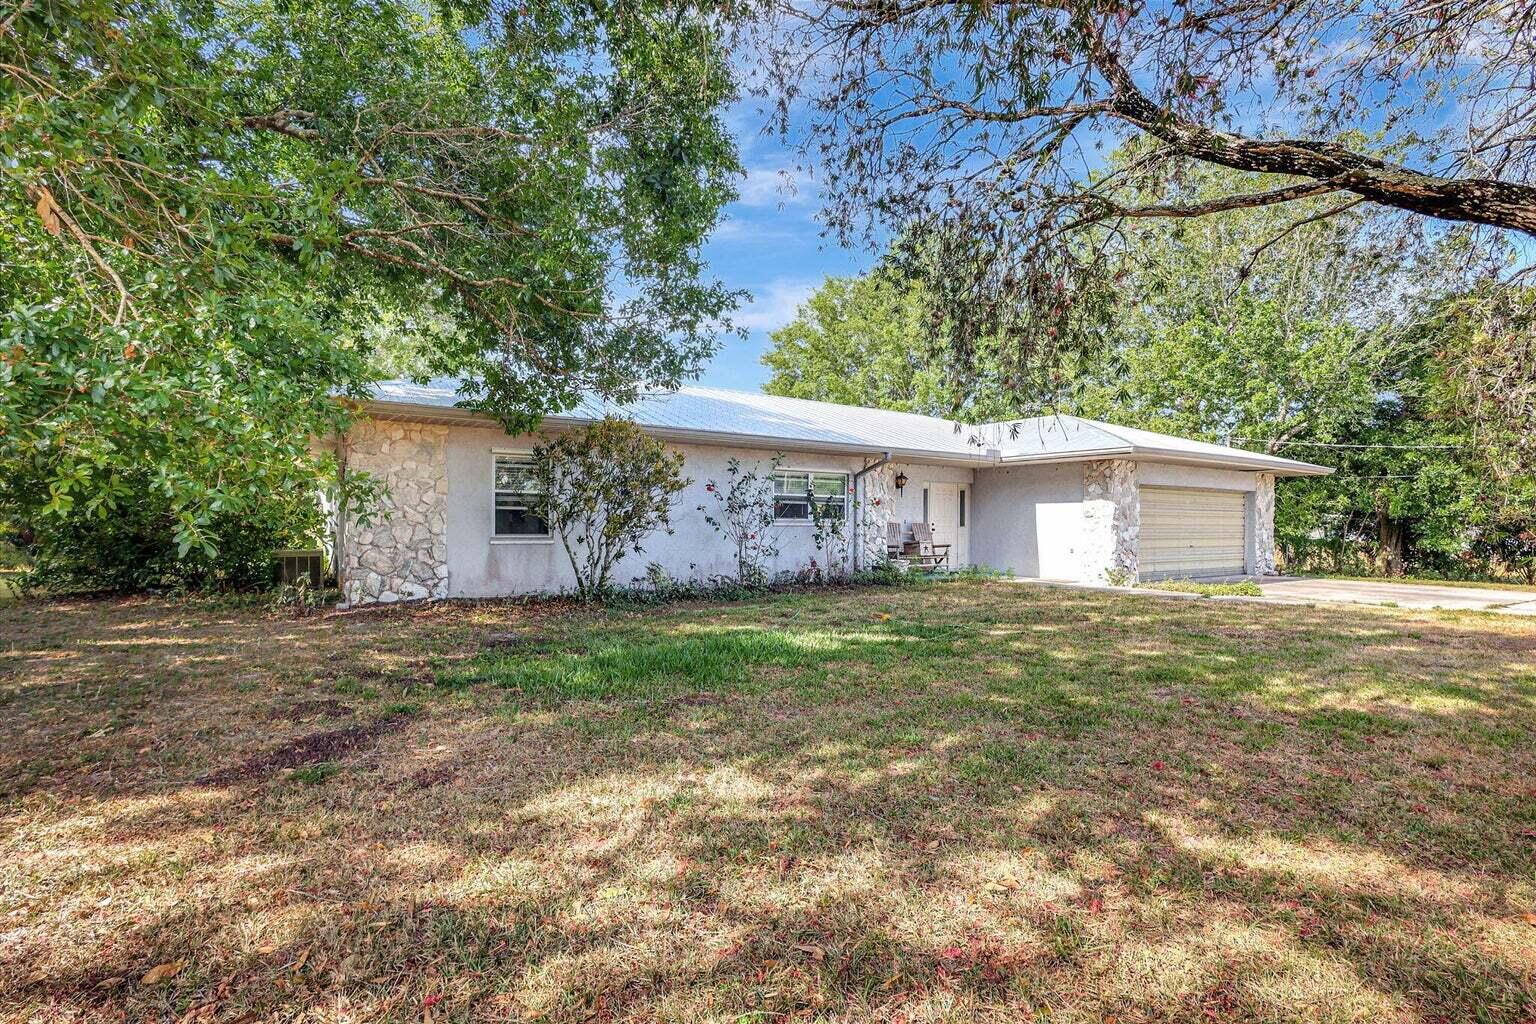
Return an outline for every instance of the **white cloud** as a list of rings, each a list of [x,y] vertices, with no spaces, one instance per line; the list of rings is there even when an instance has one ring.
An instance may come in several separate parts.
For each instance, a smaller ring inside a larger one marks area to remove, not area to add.
[[[737,243],[742,242],[760,243],[768,241],[801,240],[802,234],[787,229],[777,222],[764,223],[757,220],[729,217],[720,221],[708,237],[711,242]],[[813,233],[811,244],[815,242]]]
[[[815,199],[815,191],[808,181],[802,181],[798,172],[789,167],[761,167],[748,169],[740,186],[740,203],[747,206],[786,206],[810,203]]]
[[[780,278],[770,282],[765,287],[748,289],[752,292],[752,299],[733,319],[736,325],[753,330],[771,331],[784,326],[794,318],[799,307],[806,302],[820,283]]]

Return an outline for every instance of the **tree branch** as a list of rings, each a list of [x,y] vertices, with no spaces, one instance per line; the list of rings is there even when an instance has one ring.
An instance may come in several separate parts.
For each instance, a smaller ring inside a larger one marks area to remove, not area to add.
[[[1336,183],[1336,187],[1377,203],[1441,219],[1478,223],[1536,234],[1536,186],[1485,178],[1450,178],[1426,174],[1325,141],[1297,139],[1262,140],[1209,128],[1153,103],[1136,85],[1133,78],[1093,25],[1089,25],[1090,58],[1111,86],[1112,96],[1106,113],[1137,127],[1169,144],[1179,154],[1243,171],[1286,174]]]

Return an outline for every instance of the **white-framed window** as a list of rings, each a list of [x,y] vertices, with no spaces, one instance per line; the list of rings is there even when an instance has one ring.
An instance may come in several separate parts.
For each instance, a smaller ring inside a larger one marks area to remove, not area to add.
[[[811,505],[815,504],[823,514],[839,520],[847,519],[849,480],[849,474],[799,470],[777,469],[773,473],[774,507],[775,521],[787,523],[812,523]]]
[[[531,511],[541,491],[533,475],[531,457],[523,453],[495,453],[493,493],[494,505],[494,537],[499,538],[518,538],[541,539],[550,537],[548,526],[544,519]]]

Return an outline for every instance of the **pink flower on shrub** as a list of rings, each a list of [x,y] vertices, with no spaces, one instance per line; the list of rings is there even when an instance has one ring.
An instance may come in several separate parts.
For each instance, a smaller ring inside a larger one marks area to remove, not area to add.
[[[706,486],[706,492],[715,492],[715,485],[712,483],[708,483]]]

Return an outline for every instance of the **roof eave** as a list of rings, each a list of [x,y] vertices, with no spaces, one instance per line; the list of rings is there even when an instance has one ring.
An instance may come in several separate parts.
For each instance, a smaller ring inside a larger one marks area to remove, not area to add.
[[[705,444],[724,447],[882,456],[888,454],[895,461],[908,460],[971,466],[994,464],[994,453],[990,450],[979,450],[974,453],[951,452],[849,442],[791,438],[778,436],[648,425],[642,425],[642,429],[651,436],[679,443]],[[471,425],[499,426],[493,417],[475,410],[426,404],[376,399],[365,403],[364,408],[371,415],[388,418]],[[544,417],[540,425],[571,429],[592,422],[591,418],[555,415]]]
[[[1135,449],[1129,445],[1121,446],[1081,450],[1069,452],[1058,452],[1002,454],[997,460],[999,464],[1005,466],[1025,464],[1039,465],[1089,461],[1108,458],[1120,458],[1134,455]]]
[[[1267,472],[1285,476],[1324,476],[1332,474],[1335,470],[1331,467],[1272,457],[1260,457],[1246,456],[1235,449],[1232,455],[1181,451],[1176,449],[1162,449],[1137,446],[1134,450],[1134,457],[1147,461],[1241,469],[1250,471]]]
[[[1003,466],[1055,464],[1114,458],[1265,472],[1291,476],[1324,476],[1335,472],[1332,468],[1290,460],[1247,457],[1235,451],[1233,455],[1191,452],[1174,449],[1162,449],[1128,445],[1057,453],[1029,453],[1003,454],[998,461]]]

